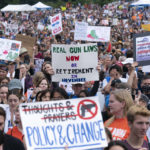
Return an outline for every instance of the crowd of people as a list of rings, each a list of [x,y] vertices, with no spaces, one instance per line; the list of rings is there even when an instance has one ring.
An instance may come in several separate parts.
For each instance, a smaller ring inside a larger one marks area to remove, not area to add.
[[[99,95],[99,101],[100,105],[108,142],[108,146],[103,150],[148,150],[150,141],[150,130],[149,126],[150,108],[150,78],[149,69],[145,73],[140,65],[133,60],[133,36],[137,33],[142,33],[146,32],[142,28],[141,24],[148,24],[150,20],[150,11],[149,7],[130,7],[130,2],[120,1],[107,4],[102,7],[96,4],[84,5],[79,4],[75,6],[70,3],[67,4],[65,12],[60,9],[60,8],[48,10],[38,10],[34,12],[25,12],[28,16],[28,18],[23,18],[21,12],[0,12],[0,37],[4,39],[11,39],[15,40],[17,34],[26,35],[36,38],[35,46],[34,44],[33,49],[34,55],[31,57],[28,50],[24,47],[21,48],[19,56],[13,63],[5,60],[0,60],[0,104],[8,104],[8,107],[4,109],[7,113],[0,109],[0,135],[0,149],[9,150],[22,150],[26,147],[19,110],[19,103],[28,103],[63,100],[67,99],[80,98]],[[55,73],[52,65],[51,44],[75,44],[90,43],[86,41],[75,41],[74,39],[75,21],[81,21],[86,22],[90,25],[95,26],[107,26],[111,27],[111,33],[110,42],[97,42],[98,50],[98,62],[99,81],[93,81],[82,83],[72,83],[52,82],[52,77]],[[50,22],[50,17],[58,13],[62,13],[62,19],[63,31],[59,34],[54,36],[49,28]],[[12,31],[6,32],[6,28],[7,24],[14,24],[18,25],[18,33]],[[34,59],[43,59],[43,64],[37,73],[36,71],[34,61]],[[7,144],[10,139],[9,135],[10,135],[20,140],[21,141],[14,140],[11,144]],[[43,31],[37,28],[37,27],[40,22],[44,27]],[[18,144],[14,144],[14,142],[18,142]],[[68,149],[67,146],[63,149]]]

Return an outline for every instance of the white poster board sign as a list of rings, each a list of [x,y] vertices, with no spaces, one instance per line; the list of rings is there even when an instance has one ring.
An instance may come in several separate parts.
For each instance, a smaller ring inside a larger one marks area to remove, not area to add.
[[[98,97],[87,97],[89,98],[71,99],[57,101],[41,102],[29,103],[25,103],[20,105],[20,114],[22,119],[23,131],[25,136],[26,144],[28,150],[42,150],[46,149],[53,150],[64,150],[67,144],[69,150],[82,150],[91,148],[95,148],[106,147],[107,143],[104,126],[98,101]]]
[[[37,26],[37,30],[43,31],[44,29],[44,25],[43,24],[39,22]]]
[[[100,41],[105,42],[109,42],[110,40],[110,34],[111,28],[110,27],[98,26],[88,26],[87,35],[87,41],[92,41],[99,42]]]
[[[21,42],[20,41],[5,39],[1,39],[0,37],[0,59],[4,60],[13,61],[19,56],[19,54],[21,46]]]
[[[7,35],[14,34],[14,35],[18,34],[18,25],[16,24],[7,24],[5,27],[5,34]]]
[[[42,65],[44,61],[44,59],[39,59],[35,58],[34,60],[35,64],[35,73],[39,71],[41,71]]]
[[[75,22],[75,34],[74,32],[75,36],[74,34],[74,40],[77,40],[80,39],[78,40],[82,39],[86,39],[87,30],[88,26],[88,23],[84,22]]]
[[[51,24],[52,34],[55,35],[61,33],[63,31],[62,28],[62,17],[60,13],[50,18],[51,20]]]
[[[55,82],[70,82],[74,83],[79,82],[94,81],[99,80],[99,77],[98,72],[96,69],[96,68],[98,64],[98,51],[97,44],[95,43],[88,43],[90,44],[67,45],[63,45],[53,44],[52,47],[52,66],[54,70],[55,73],[54,74],[52,77],[52,81]]]
[[[75,40],[80,40],[100,42],[100,41],[103,42],[109,42],[110,40],[110,35],[111,27],[97,26],[88,26],[87,23],[81,22],[76,22],[75,27],[74,41]]]

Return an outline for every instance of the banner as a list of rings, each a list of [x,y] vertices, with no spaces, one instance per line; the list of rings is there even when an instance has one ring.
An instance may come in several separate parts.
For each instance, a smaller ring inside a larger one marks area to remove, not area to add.
[[[20,108],[20,113],[22,121],[23,129],[24,136],[26,141],[26,145],[28,150],[45,150],[43,149],[52,150],[64,150],[67,145],[69,150],[75,150],[79,149],[81,150],[93,148],[107,147],[107,142],[102,118],[98,100],[98,97],[87,97],[89,98],[71,99],[56,101],[41,102],[29,103],[22,103],[19,108]]]
[[[54,35],[58,34],[62,32],[62,17],[60,13],[50,18],[51,19],[51,23],[52,33]]]
[[[88,27],[88,23],[84,22],[75,22],[75,27],[74,40],[86,40],[87,29]]]
[[[0,37],[0,59],[4,60],[13,61],[19,56],[20,49],[21,47],[21,43],[22,42],[13,40],[5,39],[1,39]]]
[[[92,41],[99,42],[100,41],[105,42],[109,42],[110,40],[110,34],[111,28],[110,27],[98,26],[88,26],[87,33],[87,39],[86,37],[87,41]]]
[[[150,24],[143,24],[141,25],[143,30],[150,31]]]
[[[109,42],[110,40],[110,32],[111,28],[110,27],[98,26],[88,26],[88,24],[84,22],[76,22],[75,25],[75,29],[74,40],[81,40],[90,41],[101,42],[99,41],[104,42]]]
[[[150,65],[150,60],[149,62],[150,58],[150,32],[144,32],[146,33],[135,34],[133,38],[134,48],[134,60],[138,62],[139,66],[143,66]]]
[[[22,47],[25,47],[28,51],[28,55],[29,53],[31,60],[34,56],[33,55],[34,53],[33,48],[35,45],[36,38],[34,37],[29,36],[25,35],[18,34],[16,37],[16,41],[17,40],[22,42]]]
[[[52,77],[52,81],[55,82],[74,82],[72,83],[79,82],[94,81],[99,80],[99,77],[98,72],[96,69],[96,68],[98,64],[98,49],[97,44],[89,43],[90,44],[86,44],[68,45],[63,45],[53,44],[52,47],[52,66],[54,70],[55,73],[54,74]]]

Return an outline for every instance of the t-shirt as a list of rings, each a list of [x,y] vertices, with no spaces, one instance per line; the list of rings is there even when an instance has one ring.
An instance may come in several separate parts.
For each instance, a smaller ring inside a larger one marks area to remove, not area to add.
[[[19,131],[17,126],[12,127],[14,128],[8,130],[7,134],[12,136],[18,139],[23,142],[23,138],[24,134],[23,136],[22,132]]]
[[[129,150],[140,150],[138,149],[140,148],[136,149],[132,147],[128,144],[127,140],[124,140],[123,142],[126,146],[128,149]],[[143,144],[141,148],[147,148],[147,150],[149,150],[148,142],[144,140]]]
[[[115,140],[122,140],[126,139],[129,135],[130,131],[130,127],[129,129],[127,118],[125,117],[126,118],[116,119],[108,126],[108,128],[110,131],[112,135],[114,141]],[[105,125],[107,122],[106,120]]]
[[[3,150],[25,150],[23,143],[18,139],[6,134],[3,136],[5,136],[4,139]]]

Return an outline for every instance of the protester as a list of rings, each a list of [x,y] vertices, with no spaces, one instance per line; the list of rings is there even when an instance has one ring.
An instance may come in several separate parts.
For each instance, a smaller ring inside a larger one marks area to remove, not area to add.
[[[129,137],[125,140],[124,141],[125,144],[128,148],[128,150],[134,150],[143,149],[141,148],[149,149],[148,142],[144,140],[144,136],[146,135],[146,132],[149,127],[150,112],[143,106],[137,105],[135,105],[131,107],[130,108],[127,113],[127,117],[129,126],[130,128],[130,132]]]
[[[110,130],[112,134],[113,139],[116,140],[122,140],[127,138],[130,132],[129,127],[127,121],[126,114],[128,110],[133,104],[133,100],[130,93],[126,90],[122,90],[117,89],[119,90],[112,91],[110,95],[110,101],[109,105],[110,111],[113,115],[109,120],[105,122],[105,127],[108,127]],[[118,130],[123,132],[114,132]]]
[[[1,121],[0,129],[0,133],[1,131],[0,136],[1,141],[0,145],[0,149],[7,150],[25,150],[25,149],[22,142],[19,140],[11,136],[4,133],[5,122],[6,116],[6,112],[2,109],[4,108],[0,108],[0,123]]]

